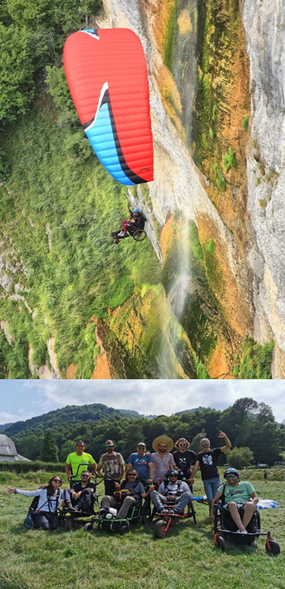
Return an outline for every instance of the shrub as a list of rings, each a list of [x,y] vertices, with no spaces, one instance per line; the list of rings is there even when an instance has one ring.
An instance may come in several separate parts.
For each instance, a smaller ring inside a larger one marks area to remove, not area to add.
[[[239,371],[239,365],[235,365],[233,371],[233,375],[236,379],[238,377]]]
[[[243,468],[244,466],[248,466],[252,461],[254,457],[253,453],[250,449],[249,447],[240,447],[238,448],[234,448],[226,452],[228,462],[232,468],[233,467],[239,469]]]
[[[206,243],[205,247],[205,251],[209,253],[214,253],[216,246],[214,241],[212,240],[210,240],[210,241]]]
[[[213,106],[212,117],[212,121],[216,121],[217,117],[217,105],[215,105]]]
[[[227,174],[231,167],[236,167],[236,161],[233,149],[231,148],[233,147],[229,147],[229,149],[228,153],[225,154],[223,160],[225,171]]]
[[[48,463],[40,461],[22,462],[0,462],[0,472],[6,471],[20,473],[35,472],[39,471],[52,472],[64,472],[64,463]]]
[[[226,188],[226,181],[222,171],[217,163],[215,163],[214,166],[214,170],[216,174],[216,184],[219,189],[223,192],[225,192]]]
[[[249,116],[245,116],[242,121],[242,127],[244,131],[247,131],[249,123]]]

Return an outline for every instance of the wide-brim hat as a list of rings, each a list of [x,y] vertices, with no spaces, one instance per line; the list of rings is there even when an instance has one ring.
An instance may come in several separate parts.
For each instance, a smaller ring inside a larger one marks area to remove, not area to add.
[[[174,445],[174,444],[173,440],[169,437],[165,435],[161,435],[154,439],[152,443],[152,446],[155,452],[157,452],[161,443],[165,443],[167,447],[167,452],[169,452],[173,449]]]
[[[190,443],[188,441],[185,437],[181,437],[176,441],[175,445],[174,443],[175,448],[179,449],[178,445],[181,440],[185,440],[185,441],[187,444],[187,450],[190,446]]]

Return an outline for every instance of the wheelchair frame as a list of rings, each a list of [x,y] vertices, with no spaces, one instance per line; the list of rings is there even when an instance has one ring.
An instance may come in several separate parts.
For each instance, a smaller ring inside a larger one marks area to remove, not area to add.
[[[228,513],[223,510],[223,504],[219,502],[214,505],[214,544],[223,551],[225,550],[225,539],[229,540],[237,545],[250,545],[260,536],[266,536],[265,548],[267,552],[275,555],[280,553],[280,545],[271,538],[270,531],[266,533],[260,531],[260,515],[258,509],[256,508],[250,521],[247,527],[251,530],[247,534],[237,533],[237,526],[233,521],[229,512]],[[231,520],[233,526],[236,530],[227,529],[224,523],[224,519],[227,514]]]

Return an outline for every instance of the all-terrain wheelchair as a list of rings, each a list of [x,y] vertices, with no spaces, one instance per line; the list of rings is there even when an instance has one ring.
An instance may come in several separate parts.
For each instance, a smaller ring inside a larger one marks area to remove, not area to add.
[[[141,518],[142,506],[142,500],[140,499],[130,507],[125,519],[119,519],[115,517],[117,511],[120,509],[125,493],[129,493],[127,489],[126,490],[122,489],[117,493],[118,501],[114,508],[101,508],[99,512],[99,521],[97,517],[98,525],[98,529],[101,531],[118,532],[122,535],[129,532],[131,524],[139,522]],[[91,532],[94,526],[95,520],[85,525],[84,530]],[[116,499],[116,492],[114,496]]]
[[[138,228],[134,230],[133,228],[129,227],[127,231],[126,235],[124,235],[122,230],[121,230],[114,232],[110,233],[117,244],[118,240],[124,239],[128,237],[132,237],[135,241],[142,241],[146,239],[147,235],[144,229],[140,229]]]
[[[279,544],[272,539],[269,531],[266,533],[262,533],[260,529],[260,515],[256,506],[252,518],[247,527],[247,534],[238,533],[238,529],[229,512],[225,510],[222,502],[217,502],[214,507],[214,539],[215,545],[224,551],[226,546],[225,539],[230,541],[237,545],[251,545],[260,536],[266,536],[265,548],[268,553],[275,554],[280,554],[280,549]],[[243,515],[242,506],[239,510],[241,518]]]
[[[61,507],[59,510],[59,518],[66,531],[70,532],[75,530],[78,524],[81,524],[83,519],[85,523],[87,518],[89,523],[93,525],[96,520],[96,510],[100,511],[99,510],[98,496],[96,492],[97,487],[102,481],[98,483],[96,478],[94,482],[95,486],[95,491],[93,492],[93,496],[91,504],[91,509],[87,511],[82,509],[75,511],[74,509],[70,510],[69,507]],[[83,466],[90,467],[90,464],[86,463],[81,463],[78,467],[76,473],[70,483],[71,488],[80,481],[79,474],[79,468]]]
[[[177,497],[167,498],[167,503],[164,504],[164,510],[158,514],[155,507],[151,502],[150,496],[148,496],[145,501],[142,510],[142,523],[145,524],[155,519],[154,533],[157,538],[164,538],[166,535],[170,526],[173,521],[181,520],[192,517],[195,524],[197,524],[196,514],[192,500],[191,499],[181,514],[178,514],[173,511],[177,505]],[[178,471],[178,480],[184,480],[182,471]],[[168,476],[166,476],[165,481],[168,481]]]

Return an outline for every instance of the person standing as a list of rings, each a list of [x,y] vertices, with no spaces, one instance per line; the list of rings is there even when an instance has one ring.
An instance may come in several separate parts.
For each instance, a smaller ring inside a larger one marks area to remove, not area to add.
[[[153,475],[153,483],[159,484],[164,481],[165,476],[168,471],[176,466],[172,454],[170,453],[174,445],[173,440],[169,437],[165,435],[161,435],[154,439],[152,443],[152,446],[155,451],[152,455],[153,462],[154,466]]]
[[[77,481],[81,481],[81,475],[82,471],[86,469],[86,465],[88,464],[92,465],[92,471],[94,475],[97,468],[97,464],[92,456],[84,451],[85,449],[85,445],[83,441],[79,440],[76,444],[76,452],[70,453],[67,457],[65,467],[65,471],[68,478],[71,484]]]
[[[225,446],[212,449],[210,447],[210,442],[208,438],[203,438],[200,443],[202,451],[197,454],[197,459],[192,472],[190,483],[193,484],[195,475],[200,465],[202,479],[206,496],[208,500],[210,513],[213,500],[220,485],[220,478],[217,466],[219,456],[227,450],[231,449],[231,442],[224,432],[220,431],[218,437],[225,439]]]
[[[190,444],[186,438],[179,438],[174,446],[177,448],[177,451],[173,453],[173,458],[177,467],[181,470],[185,479],[188,484],[190,484],[190,479],[192,471],[191,466],[196,463],[197,456],[195,452],[191,450],[189,450]]]
[[[153,479],[153,459],[150,454],[146,455],[146,446],[144,442],[139,442],[137,446],[137,452],[131,453],[127,460],[127,473],[131,470],[136,469],[138,476],[138,480],[144,482],[142,484],[151,483]]]
[[[105,443],[106,452],[100,456],[98,467],[98,472],[97,474],[99,478],[104,470],[105,495],[112,496],[115,490],[115,482],[120,482],[124,474],[125,470],[124,460],[121,454],[114,451],[115,445],[112,440],[107,440]]]

